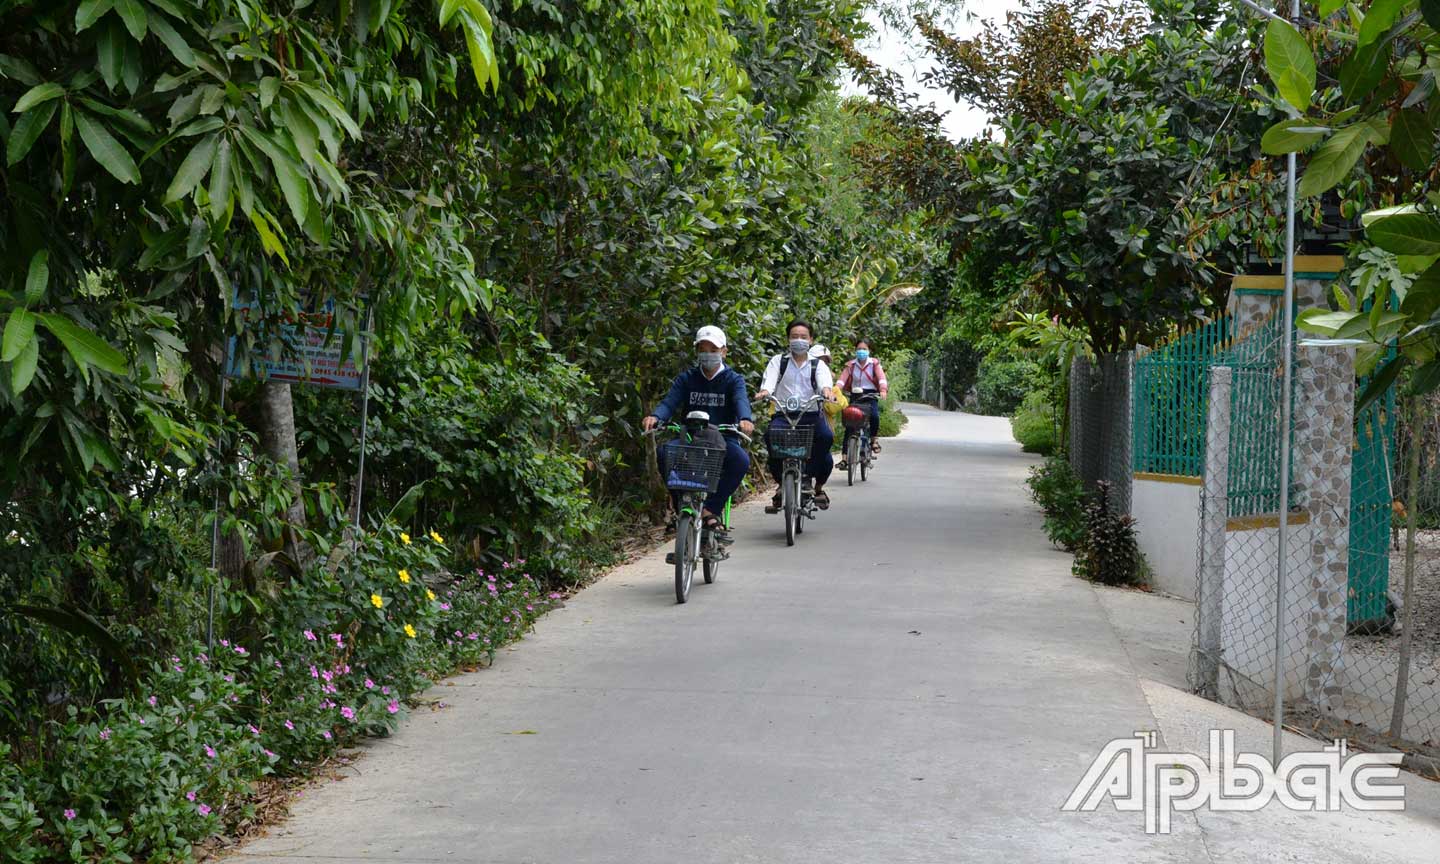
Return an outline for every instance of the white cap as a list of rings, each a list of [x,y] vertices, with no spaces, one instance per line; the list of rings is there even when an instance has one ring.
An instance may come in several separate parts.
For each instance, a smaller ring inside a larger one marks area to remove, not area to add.
[[[708,341],[714,344],[718,348],[725,348],[727,343],[725,332],[717,326],[711,325],[707,325],[698,330],[695,337],[695,345],[703,341]]]
[[[829,351],[824,345],[816,344],[811,346],[808,352],[808,357],[811,359],[816,359],[828,356],[831,356]]]

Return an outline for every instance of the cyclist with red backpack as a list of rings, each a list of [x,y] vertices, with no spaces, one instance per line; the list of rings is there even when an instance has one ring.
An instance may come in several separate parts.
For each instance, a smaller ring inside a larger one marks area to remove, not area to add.
[[[869,434],[872,453],[880,453],[879,432],[881,408],[880,401],[888,396],[888,380],[879,361],[871,356],[869,342],[862,338],[855,342],[855,358],[847,362],[840,376],[838,384],[842,392],[879,397],[872,399],[854,400],[859,408],[867,412],[869,421]]]

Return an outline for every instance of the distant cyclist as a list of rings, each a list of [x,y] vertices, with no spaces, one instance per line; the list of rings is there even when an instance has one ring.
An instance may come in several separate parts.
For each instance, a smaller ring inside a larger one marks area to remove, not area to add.
[[[869,419],[869,431],[872,453],[880,453],[879,434],[881,410],[880,402],[888,396],[888,380],[880,362],[870,355],[870,345],[866,339],[858,339],[855,344],[855,357],[846,363],[838,382],[840,391],[849,394],[858,386],[865,394],[879,397],[872,400],[859,400],[857,407],[867,412]]]
[[[677,416],[681,421],[690,411],[705,411],[711,425],[738,425],[743,434],[750,435],[755,430],[744,377],[723,363],[728,351],[726,334],[718,326],[704,326],[695,336],[696,364],[675,378],[668,393],[652,413],[643,419],[642,428],[647,432]],[[733,433],[721,434],[712,428],[700,445],[726,449],[721,478],[715,491],[707,496],[703,517],[703,526],[725,542],[730,542],[719,515],[727,502],[739,487],[750,465],[748,452]],[[666,449],[659,454],[661,475],[665,477]],[[678,439],[666,446],[679,446]]]
[[[828,401],[833,398],[833,375],[828,365],[809,355],[814,331],[806,321],[794,320],[787,328],[788,350],[771,358],[767,366],[757,400],[772,395],[782,404],[792,400],[803,402],[818,394]],[[806,472],[813,480],[815,505],[823,510],[828,509],[831,500],[822,489],[832,473],[834,464],[831,454],[833,435],[830,425],[818,410],[813,410],[799,417],[798,426],[814,426],[812,449]],[[769,470],[778,483],[783,469],[783,459],[770,458]],[[781,508],[782,494],[778,490],[766,512],[775,513]],[[771,422],[772,428],[788,428],[788,420],[778,413]]]

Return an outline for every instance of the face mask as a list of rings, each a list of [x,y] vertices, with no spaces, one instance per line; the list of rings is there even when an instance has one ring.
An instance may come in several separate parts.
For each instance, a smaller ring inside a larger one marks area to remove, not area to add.
[[[797,355],[802,355],[808,352],[811,342],[807,339],[791,339],[789,344],[792,354]]]
[[[855,353],[857,360],[863,363],[869,359],[869,351],[865,349],[857,349]]]
[[[703,370],[707,372],[712,372],[720,367],[723,361],[723,355],[719,352],[697,352],[697,359],[698,363]]]

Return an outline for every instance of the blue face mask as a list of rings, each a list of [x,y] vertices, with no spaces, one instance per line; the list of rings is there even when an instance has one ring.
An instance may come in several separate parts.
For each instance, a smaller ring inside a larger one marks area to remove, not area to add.
[[[869,359],[870,353],[867,349],[857,349],[855,353],[856,357],[859,362],[863,363]]]

